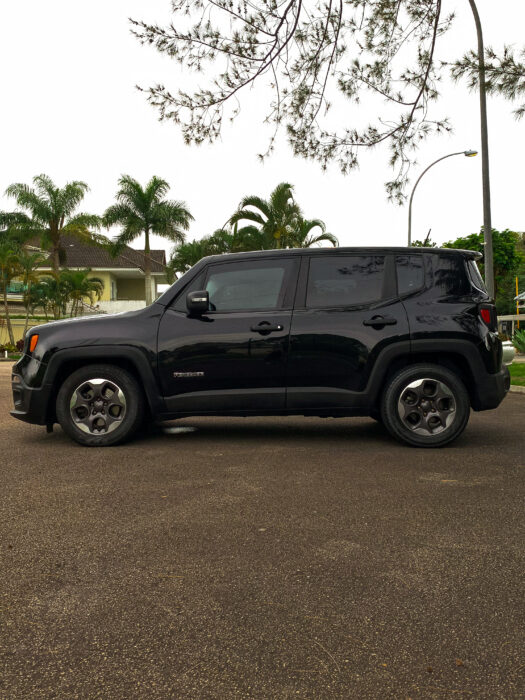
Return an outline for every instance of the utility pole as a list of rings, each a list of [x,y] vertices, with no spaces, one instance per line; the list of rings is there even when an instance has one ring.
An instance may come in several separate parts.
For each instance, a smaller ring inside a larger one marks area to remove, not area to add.
[[[494,272],[493,253],[491,211],[490,184],[488,130],[484,52],[484,46],[481,22],[475,0],[468,0],[473,13],[477,31],[479,78],[480,112],[481,134],[482,176],[483,202],[484,247],[485,283],[490,296],[494,298]]]

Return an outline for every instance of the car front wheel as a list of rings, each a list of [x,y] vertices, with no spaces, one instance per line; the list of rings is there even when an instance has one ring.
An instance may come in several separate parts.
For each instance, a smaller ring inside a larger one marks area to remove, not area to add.
[[[62,428],[70,438],[85,446],[108,446],[120,443],[130,438],[141,423],[143,398],[139,385],[130,373],[114,365],[94,364],[79,369],[66,378],[59,391],[56,406],[57,418]]]
[[[464,430],[468,422],[470,411],[469,397],[464,385],[459,376],[449,369],[436,365],[424,363],[402,369],[391,378],[384,391],[381,404],[381,415],[385,426],[392,435],[400,441],[413,446],[426,447],[437,447],[446,445],[458,437]]]

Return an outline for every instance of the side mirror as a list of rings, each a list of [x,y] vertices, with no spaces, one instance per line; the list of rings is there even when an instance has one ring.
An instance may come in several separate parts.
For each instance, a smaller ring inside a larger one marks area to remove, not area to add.
[[[200,315],[206,313],[209,309],[209,292],[204,290],[205,291],[197,291],[189,292],[186,297],[186,304],[189,315]]]

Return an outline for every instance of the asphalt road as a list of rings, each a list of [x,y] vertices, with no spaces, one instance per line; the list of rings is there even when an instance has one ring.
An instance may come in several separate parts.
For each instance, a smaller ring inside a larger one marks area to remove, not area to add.
[[[510,395],[497,411],[473,415],[466,433],[452,447],[431,451],[402,447],[389,438],[380,426],[370,419],[195,419],[169,424],[197,429],[141,437],[126,446],[93,450],[72,444],[57,427],[53,433],[11,420],[8,366],[0,365],[1,512],[0,517],[1,698],[315,698],[525,698],[525,395]]]

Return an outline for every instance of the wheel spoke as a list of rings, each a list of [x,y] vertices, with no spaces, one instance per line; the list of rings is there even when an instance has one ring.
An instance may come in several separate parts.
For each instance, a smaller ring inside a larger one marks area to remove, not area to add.
[[[92,378],[79,385],[72,394],[70,401],[70,414],[73,421],[81,431],[96,435],[111,432],[122,422],[126,414],[126,399],[122,389],[112,381],[104,378]]]
[[[408,384],[400,393],[398,403],[398,413],[403,425],[412,432],[427,436],[437,434],[448,428],[454,422],[456,406],[454,394],[444,382],[433,378],[422,378]]]

